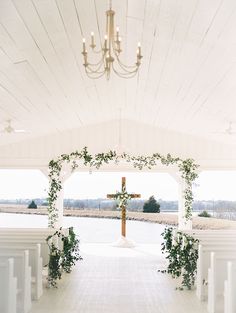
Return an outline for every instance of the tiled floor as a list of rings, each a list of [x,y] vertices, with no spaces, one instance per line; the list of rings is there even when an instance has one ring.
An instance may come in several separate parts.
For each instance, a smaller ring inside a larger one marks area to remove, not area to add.
[[[175,290],[177,283],[165,274],[158,273],[157,270],[165,267],[165,261],[160,252],[160,246],[156,244],[144,245],[140,245],[132,249],[124,248],[118,248],[103,244],[82,244],[81,249],[84,260],[78,264],[71,274],[65,274],[63,279],[59,283],[58,289],[45,289],[43,295],[39,301],[33,303],[31,313],[144,313],[206,313],[206,304],[200,303],[196,297],[194,291],[181,291]]]

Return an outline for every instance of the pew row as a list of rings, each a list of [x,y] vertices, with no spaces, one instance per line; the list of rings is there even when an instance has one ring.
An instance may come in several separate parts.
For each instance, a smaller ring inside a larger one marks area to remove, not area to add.
[[[58,229],[44,228],[0,228],[0,243],[18,243],[16,244],[23,243],[33,243],[35,244],[40,243],[41,245],[41,253],[43,261],[43,266],[47,266],[49,259],[49,248],[46,241],[47,237],[54,234]],[[56,237],[55,238],[54,236],[53,241],[55,245],[62,249],[63,245],[62,241]],[[61,229],[63,230],[59,230],[65,235],[69,235],[69,230],[67,229]]]
[[[227,264],[227,277],[224,283],[224,313],[235,313],[236,311],[236,299],[235,295],[236,285],[236,262],[228,261]]]
[[[0,252],[0,262],[7,262],[8,258],[13,258],[14,260],[13,265],[14,263],[14,275],[17,279],[17,312],[24,313],[28,313],[31,307],[31,269],[29,265],[29,253],[26,249],[22,251],[14,252],[8,253],[10,252]]]
[[[208,271],[208,309],[209,313],[216,313],[218,308],[218,312],[221,304],[219,300],[223,299],[224,291],[224,282],[227,278],[227,265],[228,261],[232,261],[235,262],[236,260],[236,253],[235,251],[231,252],[227,252],[223,251],[222,253],[211,252],[211,260],[210,267]]]
[[[205,242],[205,244],[199,244],[198,251],[197,269],[196,284],[196,293],[198,298],[202,301],[206,300],[207,299],[207,295],[208,273],[208,269],[210,266],[211,258],[211,252],[220,253],[228,252],[232,252],[232,251],[236,253],[236,248],[235,243],[228,243],[224,244],[216,242]]]
[[[0,260],[0,278],[1,276],[0,283],[0,312],[9,313],[16,313],[16,309],[17,289],[17,279],[14,275],[14,258],[10,258],[6,260]]]
[[[32,299],[37,300],[40,298],[43,292],[43,287],[42,272],[43,270],[41,254],[41,245],[39,244],[35,244],[27,243],[23,244],[21,243],[17,245],[17,243],[4,243],[0,242],[0,253],[4,252],[5,253],[13,253],[17,251],[20,251],[25,250],[29,251],[29,265],[31,268],[31,281]]]

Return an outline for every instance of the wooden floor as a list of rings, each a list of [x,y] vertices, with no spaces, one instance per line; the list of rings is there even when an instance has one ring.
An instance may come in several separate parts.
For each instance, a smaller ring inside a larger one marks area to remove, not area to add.
[[[207,312],[205,303],[200,303],[196,297],[194,291],[179,291],[174,289],[177,283],[165,274],[158,273],[157,270],[165,267],[165,261],[162,256],[158,245],[140,245],[133,249],[121,248],[117,248],[103,244],[83,244],[81,250],[84,260],[78,264],[71,274],[65,274],[63,279],[60,281],[58,289],[47,289],[40,300],[33,303],[31,313],[141,313],[203,313]]]

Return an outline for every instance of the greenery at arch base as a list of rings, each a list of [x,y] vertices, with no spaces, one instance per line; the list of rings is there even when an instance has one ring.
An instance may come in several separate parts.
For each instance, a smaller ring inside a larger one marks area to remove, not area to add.
[[[63,272],[70,273],[73,267],[77,261],[82,260],[82,258],[80,255],[79,244],[79,240],[77,239],[72,226],[71,228],[70,226],[68,235],[65,235],[62,231],[62,229],[56,230],[54,234],[48,236],[46,240],[49,248],[49,253],[48,274],[47,279],[48,283],[48,287],[57,287],[57,280],[61,279]],[[63,246],[61,250],[58,245],[58,240],[62,240]]]
[[[160,270],[158,271],[164,273],[166,272],[174,278],[182,277],[181,286],[176,289],[182,290],[186,288],[190,290],[194,286],[196,275],[197,270],[198,248],[199,240],[190,235],[185,233],[182,231],[178,231],[172,227],[166,227],[162,235],[164,240],[162,244],[162,253],[164,253],[168,262],[167,270]]]

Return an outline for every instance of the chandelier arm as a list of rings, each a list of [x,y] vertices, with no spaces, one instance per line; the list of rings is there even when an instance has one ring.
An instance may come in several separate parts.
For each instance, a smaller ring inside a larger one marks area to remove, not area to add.
[[[113,70],[119,77],[125,78],[129,79],[127,78],[131,78],[133,77],[137,74],[138,70],[137,68],[135,71],[125,73],[119,72],[116,70],[114,66],[112,66]]]
[[[99,50],[92,49],[92,53],[97,54],[99,54],[103,52],[103,49],[102,48]]]
[[[90,67],[89,63],[86,67],[88,71],[88,72],[95,73],[101,73],[104,71],[102,70],[101,69],[102,67],[102,63],[100,66],[96,68],[94,68]]]
[[[137,70],[138,70],[138,66],[135,66],[131,69],[132,68],[128,69],[123,66],[123,65],[118,62],[118,64],[120,67],[124,72],[125,73],[131,73]]]
[[[113,38],[112,43],[113,52],[118,62],[123,69],[126,70],[126,68],[133,68],[133,69],[137,67],[137,65],[127,65],[125,64],[120,60],[118,51],[116,49],[114,40]]]
[[[135,77],[137,74],[137,72],[136,72],[133,74],[129,76],[124,76],[116,71],[114,71],[117,76],[121,78],[128,79]]]
[[[103,58],[97,63],[92,63],[88,62],[88,65],[91,66],[96,67],[96,66],[100,67],[101,65],[102,63],[103,65]]]
[[[101,68],[104,64],[104,60],[102,59],[98,62],[100,63],[95,64],[87,63],[87,66],[86,67],[92,72],[99,72]],[[93,66],[94,68],[94,69],[92,68]]]
[[[96,74],[94,73],[101,74],[106,70],[102,71],[97,70],[99,69],[94,70],[91,68],[87,66],[86,68],[86,72],[89,73],[94,74],[92,73]]]
[[[121,66],[120,67],[123,71],[122,75],[128,75],[133,73],[137,71],[138,71],[138,66],[137,66],[132,70],[128,70],[124,68]],[[115,67],[113,64],[113,69],[115,69]],[[119,62],[118,64],[120,65]]]
[[[122,62],[119,57],[118,55],[117,60],[121,67],[128,68],[132,68],[130,69],[135,68],[138,66],[136,65],[127,65]]]
[[[89,78],[94,79],[98,79],[103,76],[104,76],[106,72],[104,69],[104,71],[100,73],[94,72],[88,72],[86,69],[86,74],[87,74]],[[96,76],[95,77],[96,74],[100,74]]]

